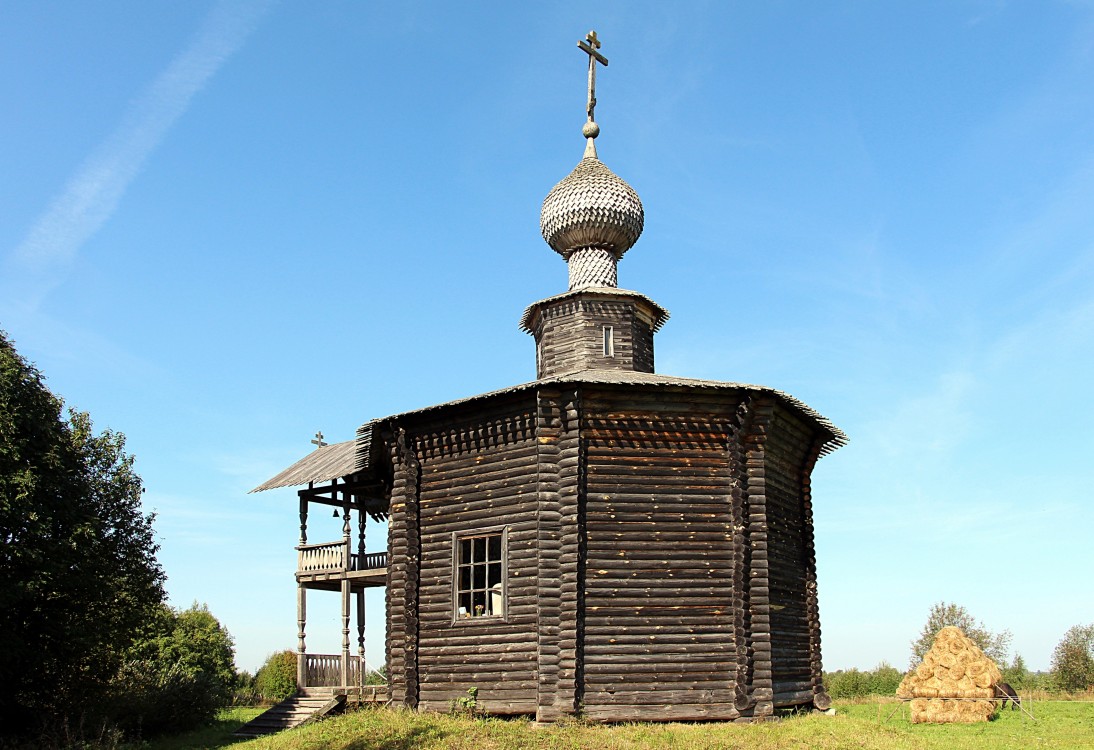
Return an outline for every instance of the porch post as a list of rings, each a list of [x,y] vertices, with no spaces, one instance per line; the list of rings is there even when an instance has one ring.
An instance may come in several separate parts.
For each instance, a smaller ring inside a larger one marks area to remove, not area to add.
[[[305,637],[306,615],[306,589],[303,584],[298,584],[297,600],[298,643],[297,666],[297,687],[301,692],[307,687],[306,672],[306,652]]]
[[[344,688],[349,686],[350,632],[349,624],[350,614],[350,583],[348,578],[343,578],[341,584],[342,626],[343,624],[342,635],[341,674],[341,686]]]
[[[303,584],[298,582],[297,603],[298,642],[297,667],[297,687],[301,692],[307,687],[306,672],[306,590]],[[299,546],[307,544],[307,531],[308,501],[306,496],[301,492],[299,499],[300,533]],[[309,481],[308,490],[312,489],[314,484]],[[298,571],[300,566],[298,552]]]
[[[362,588],[356,592],[357,625],[358,637],[358,652],[360,667],[358,677],[358,687],[362,687],[365,683],[366,678],[365,645],[365,606],[364,589]]]
[[[351,523],[350,496],[348,492],[343,492],[343,569],[345,573],[341,582],[342,647],[341,662],[341,685],[344,689],[349,686],[350,662],[350,605],[351,589],[348,573],[352,568],[352,556],[350,551]]]

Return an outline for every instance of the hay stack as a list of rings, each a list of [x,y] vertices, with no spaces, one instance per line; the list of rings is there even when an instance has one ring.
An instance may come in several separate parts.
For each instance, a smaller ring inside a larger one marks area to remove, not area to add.
[[[958,627],[946,627],[940,631],[922,663],[906,675],[897,690],[897,697],[911,698],[911,722],[916,723],[972,723],[986,721],[995,711],[993,685],[1003,679],[997,667]]]

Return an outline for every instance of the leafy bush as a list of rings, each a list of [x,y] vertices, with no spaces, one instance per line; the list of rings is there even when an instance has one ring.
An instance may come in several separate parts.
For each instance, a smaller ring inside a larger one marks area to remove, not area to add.
[[[177,612],[163,604],[146,624],[141,638],[130,650],[112,685],[112,720],[129,735],[147,736],[190,729],[213,720],[219,710],[229,705],[236,682],[233,660],[233,642],[230,635],[205,606],[194,603],[190,608]]]
[[[260,700],[256,687],[256,676],[251,674],[248,670],[243,670],[237,674],[233,694],[232,702],[233,706],[253,706],[258,704]]]
[[[824,685],[831,698],[853,698],[880,695],[893,696],[904,675],[886,662],[881,662],[874,670],[862,671],[854,668],[824,674]]]
[[[1094,624],[1085,627],[1077,625],[1069,629],[1055,649],[1052,658],[1052,669],[1053,681],[1058,689],[1068,692],[1080,692],[1094,688]]]
[[[276,701],[284,700],[296,692],[297,664],[297,654],[289,649],[271,654],[257,673],[255,679],[255,692],[263,698]]]

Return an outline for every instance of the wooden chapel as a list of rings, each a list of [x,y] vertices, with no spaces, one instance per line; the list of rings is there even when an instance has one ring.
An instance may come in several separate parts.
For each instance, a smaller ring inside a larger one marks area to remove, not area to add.
[[[608,63],[593,32],[578,45],[589,55],[589,95],[583,159],[544,199],[540,226],[546,242],[568,263],[569,289],[528,306],[519,325],[536,339],[536,379],[522,385],[369,421],[347,442],[323,445],[254,491],[301,484],[297,581],[300,689],[360,690],[364,646],[364,588],[386,586],[386,668],[389,700],[402,707],[444,711],[474,687],[479,708],[497,715],[526,714],[545,722],[578,715],[594,720],[755,720],[788,708],[829,708],[822,680],[810,475],[817,459],[847,442],[841,430],[802,402],[770,387],[660,375],[654,369],[654,336],[669,314],[649,297],[617,286],[617,264],[642,233],[644,214],[638,194],[599,160],[594,142],[600,131],[594,118],[596,66]],[[310,655],[305,648],[306,595],[318,589],[341,594],[343,647],[340,655]],[[343,539],[318,545],[307,540],[308,507],[332,508],[343,517]],[[386,549],[368,553],[364,540],[365,516],[388,520]],[[356,608],[358,654],[351,654],[351,613]]]

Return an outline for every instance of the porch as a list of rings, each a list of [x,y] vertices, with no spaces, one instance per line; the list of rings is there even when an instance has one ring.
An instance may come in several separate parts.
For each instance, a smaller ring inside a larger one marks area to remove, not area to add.
[[[304,676],[298,688],[298,693],[308,697],[326,697],[345,696],[349,702],[368,703],[386,703],[388,699],[388,688],[386,683],[367,684],[371,671],[365,661],[357,655],[321,654],[298,654],[298,673]],[[374,671],[371,678],[375,681],[378,676]]]
[[[337,541],[317,544],[301,544],[296,547],[298,555],[296,579],[299,584],[309,588],[335,591],[340,589],[342,580],[348,580],[353,590],[386,585],[388,552],[353,552],[348,538]]]

